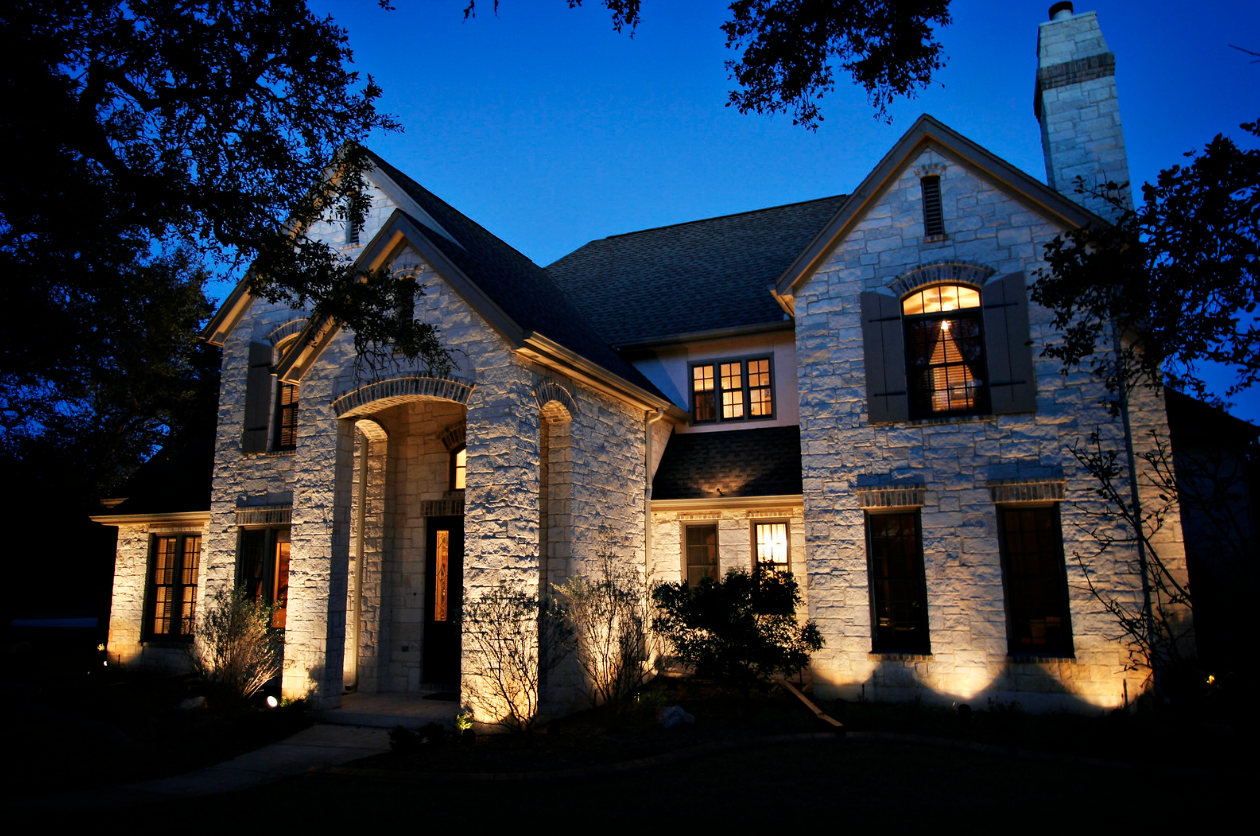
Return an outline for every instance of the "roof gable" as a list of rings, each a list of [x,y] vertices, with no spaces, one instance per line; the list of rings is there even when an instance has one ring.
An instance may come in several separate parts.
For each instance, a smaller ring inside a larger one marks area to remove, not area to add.
[[[880,198],[887,188],[918,156],[924,146],[931,146],[965,166],[981,177],[1044,216],[1068,228],[1105,224],[1105,220],[996,156],[927,114],[920,116],[826,224],[776,280],[775,289],[778,294],[790,297],[803,280],[817,272],[852,228]]]

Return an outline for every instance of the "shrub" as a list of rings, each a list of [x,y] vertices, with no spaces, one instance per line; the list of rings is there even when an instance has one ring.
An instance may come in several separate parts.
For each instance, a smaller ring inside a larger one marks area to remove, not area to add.
[[[799,588],[790,574],[759,570],[754,574],[732,569],[723,580],[705,578],[694,588],[684,582],[659,584],[652,592],[657,609],[652,628],[672,645],[679,660],[693,668],[697,674],[746,689],[755,684],[767,684],[775,674],[793,675],[809,664],[809,654],[824,646],[819,629],[810,621],[801,626],[794,615],[800,600]]]
[[[243,590],[219,589],[210,597],[205,611],[196,624],[190,654],[194,669],[208,684],[215,695],[228,702],[243,702],[251,697],[280,672],[283,642],[282,632],[270,629],[274,608],[247,597]]]
[[[476,706],[497,719],[493,722],[515,732],[529,732],[538,715],[540,678],[566,655],[571,646],[572,634],[558,605],[549,599],[540,600],[535,594],[501,584],[477,597],[467,597],[463,606],[464,633],[471,643],[467,672],[473,676],[469,695]]]
[[[647,652],[647,613],[642,581],[634,571],[619,564],[611,550],[599,554],[600,564],[599,577],[593,580],[578,575],[556,588],[570,625],[576,637],[577,657],[589,683],[591,703],[604,705],[619,714],[630,706],[645,677]]]

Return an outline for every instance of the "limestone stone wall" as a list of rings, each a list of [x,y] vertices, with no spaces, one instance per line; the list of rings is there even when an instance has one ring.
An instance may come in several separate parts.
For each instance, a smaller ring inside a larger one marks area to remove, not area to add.
[[[1041,265],[1041,246],[1060,231],[1036,212],[933,146],[906,167],[796,297],[806,538],[810,611],[828,644],[814,659],[813,671],[821,693],[833,695],[971,701],[988,697],[1019,700],[1026,708],[1112,706],[1140,690],[1142,676],[1128,671],[1126,648],[1113,638],[1117,627],[1088,592],[1080,555],[1096,585],[1125,600],[1136,601],[1141,592],[1131,549],[1093,558],[1096,544],[1086,532],[1107,514],[1069,449],[1098,429],[1103,446],[1122,449],[1121,427],[1098,405],[1104,393],[1087,373],[1062,376],[1057,362],[1040,356],[1040,349],[1053,338],[1049,312],[1033,307],[1030,316],[1037,394],[1036,413],[923,420],[872,426],[867,417],[860,293],[890,287],[916,268],[937,262],[978,266],[996,277],[1023,270],[1030,283]],[[994,485],[1044,482],[1063,486],[1060,506],[1075,658],[1035,660],[1009,657]],[[872,653],[870,599],[861,490],[899,485],[919,488],[931,655],[923,657],[880,656]],[[943,240],[924,240],[919,175],[924,169],[940,174],[946,233]],[[1178,561],[1178,534],[1170,531],[1170,555]],[[1157,423],[1153,406],[1143,406],[1143,421]]]
[[[144,625],[147,588],[153,536],[199,534],[205,539],[206,528],[195,524],[152,523],[119,525],[107,648],[107,653],[111,661],[127,666],[181,669],[187,664],[184,646],[177,642],[146,642]],[[199,565],[198,590],[205,585],[205,559]]]
[[[764,507],[745,507],[725,508],[715,504],[712,508],[688,510],[652,510],[653,552],[649,567],[650,582],[677,582],[683,579],[685,562],[684,531],[687,525],[717,524],[718,533],[718,556],[721,575],[733,569],[751,571],[754,563],[755,549],[753,527],[756,522],[785,521],[788,526],[790,568],[800,585],[803,599],[802,613],[807,611],[807,571],[804,509],[799,505],[768,505]]]

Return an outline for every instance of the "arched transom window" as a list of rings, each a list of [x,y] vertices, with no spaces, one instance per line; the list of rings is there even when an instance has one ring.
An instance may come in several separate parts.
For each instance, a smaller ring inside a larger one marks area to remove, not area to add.
[[[904,297],[902,306],[911,417],[984,412],[988,410],[980,292],[968,286],[947,284],[924,288]]]

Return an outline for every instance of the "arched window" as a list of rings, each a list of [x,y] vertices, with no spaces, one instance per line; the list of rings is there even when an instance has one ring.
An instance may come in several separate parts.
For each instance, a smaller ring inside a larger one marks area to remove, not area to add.
[[[911,418],[919,418],[939,415],[987,412],[988,408],[980,293],[976,289],[962,285],[937,285],[914,292],[902,300],[902,309]]]

